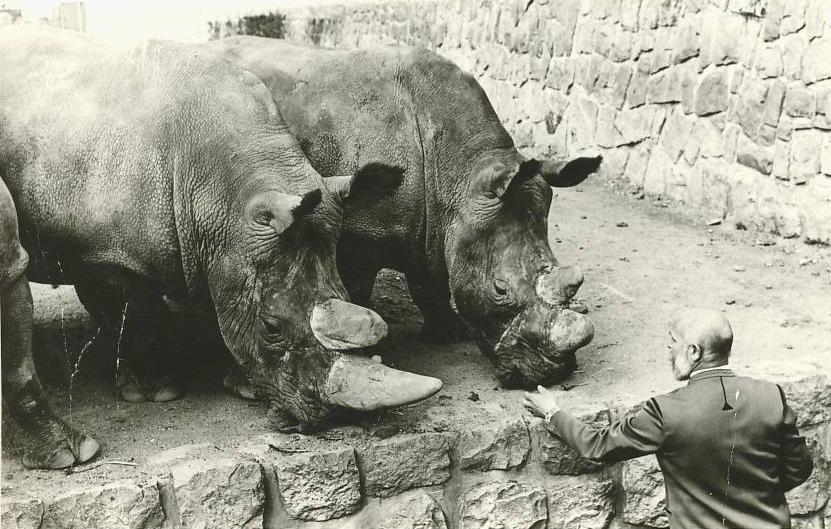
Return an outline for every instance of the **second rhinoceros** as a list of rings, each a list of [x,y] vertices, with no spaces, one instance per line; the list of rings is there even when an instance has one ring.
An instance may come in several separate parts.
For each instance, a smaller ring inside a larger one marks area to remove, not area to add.
[[[430,339],[443,340],[459,337],[460,317],[470,324],[482,352],[493,360],[499,380],[507,387],[526,386],[553,381],[574,370],[576,350],[591,341],[594,329],[588,318],[567,308],[584,277],[578,267],[559,267],[548,243],[546,221],[554,187],[575,186],[598,168],[601,157],[583,157],[565,161],[538,161],[520,156],[478,82],[451,62],[425,49],[393,47],[348,51],[311,48],[258,37],[233,37],[209,44],[265,81],[289,126],[315,168],[325,177],[351,173],[376,162],[403,175],[403,185],[394,195],[366,209],[347,212],[338,252],[338,267],[354,302],[367,304],[376,274],[382,266],[404,271],[413,298],[424,316],[423,334]]]
[[[321,190],[323,183],[284,126],[271,96],[259,79],[206,50],[184,45],[151,43],[129,51],[113,50],[72,32],[26,28],[0,29],[0,299],[2,307],[3,402],[31,440],[23,461],[29,467],[60,468],[92,458],[99,444],[53,415],[32,364],[32,300],[27,280],[75,285],[82,300],[103,325],[115,321],[123,334],[120,351],[127,362],[139,355],[170,355],[158,338],[168,318],[163,295],[205,308],[214,314],[225,342],[281,428],[306,427],[343,408],[363,410],[403,404],[429,396],[440,388],[439,380],[393,370],[367,359],[342,353],[346,349],[371,345],[385,334],[385,324],[376,314],[346,301],[346,292],[336,270],[335,250],[341,219],[342,198]],[[377,182],[358,174],[348,192],[356,199],[379,193]]]

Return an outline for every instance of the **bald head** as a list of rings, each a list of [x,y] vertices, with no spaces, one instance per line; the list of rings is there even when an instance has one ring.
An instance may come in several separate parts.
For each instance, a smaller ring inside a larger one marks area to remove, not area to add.
[[[712,360],[727,360],[731,350],[733,338],[732,328],[727,318],[722,312],[712,309],[697,308],[685,310],[678,314],[670,324],[670,328],[680,335],[687,344],[696,345],[701,349],[702,355]]]

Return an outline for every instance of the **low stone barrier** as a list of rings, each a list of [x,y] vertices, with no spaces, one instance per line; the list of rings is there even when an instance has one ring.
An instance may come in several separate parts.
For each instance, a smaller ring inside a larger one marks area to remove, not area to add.
[[[519,529],[604,529],[610,527],[668,527],[662,478],[653,455],[606,467],[586,460],[544,431],[541,420],[504,416],[472,431],[409,432],[382,439],[365,435],[341,439],[293,434],[269,434],[240,441],[234,449],[219,449],[208,443],[183,446],[151,456],[135,469],[135,476],[100,485],[72,488],[61,486],[37,498],[21,490],[3,489],[0,523],[4,529],[99,528],[254,528],[307,529],[362,528],[463,529],[509,527]],[[826,527],[831,523],[831,379],[824,374],[786,380],[783,385],[815,460],[815,470],[809,481],[787,494],[795,528]],[[602,425],[622,415],[627,409],[604,409],[581,415],[581,419]]]

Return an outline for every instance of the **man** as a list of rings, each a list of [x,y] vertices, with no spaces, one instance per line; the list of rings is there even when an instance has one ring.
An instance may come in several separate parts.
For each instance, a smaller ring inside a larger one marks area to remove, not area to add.
[[[526,393],[524,405],[533,413],[545,417],[545,427],[587,458],[608,463],[655,453],[664,475],[670,524],[675,529],[725,528],[775,529],[790,528],[790,517],[784,493],[805,481],[814,468],[804,440],[798,433],[795,413],[787,406],[782,388],[772,383],[735,375],[727,366],[733,338],[731,327],[726,317],[718,311],[699,309],[686,311],[670,324],[670,358],[675,379],[690,381],[686,386],[646,401],[640,410],[604,428],[598,429],[584,425],[557,405],[554,394],[538,386],[539,393]]]

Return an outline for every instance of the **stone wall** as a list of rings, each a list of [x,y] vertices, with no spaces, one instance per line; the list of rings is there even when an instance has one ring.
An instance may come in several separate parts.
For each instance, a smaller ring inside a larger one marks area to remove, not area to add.
[[[231,448],[218,448],[210,443],[189,445],[162,452],[140,462],[131,476],[120,475],[117,481],[85,485],[87,474],[79,473],[57,480],[47,493],[32,494],[29,490],[3,490],[0,523],[5,529],[98,528],[185,528],[374,529],[474,529],[497,528],[528,529],[594,529],[643,527],[668,528],[662,478],[653,455],[606,467],[586,460],[544,430],[541,420],[504,416],[485,427],[462,431],[411,432],[384,438],[372,437],[337,438],[328,434],[314,436],[270,434],[254,439],[244,439]],[[831,380],[826,376],[793,377],[782,384],[798,417],[801,432],[808,440],[816,468],[809,481],[787,494],[796,529],[830,527],[831,431]],[[584,420],[602,425],[628,411],[624,409],[604,409],[580,415]]]
[[[739,227],[752,227],[811,242],[831,243],[831,6],[830,0],[450,0],[446,1],[393,2],[362,6],[333,6],[289,12],[287,39],[338,47],[363,47],[381,43],[423,45],[434,49],[476,76],[520,148],[538,155],[569,155],[587,148],[598,148],[606,155],[601,176],[629,181],[639,190],[675,200],[684,208],[709,219],[725,218]]]

